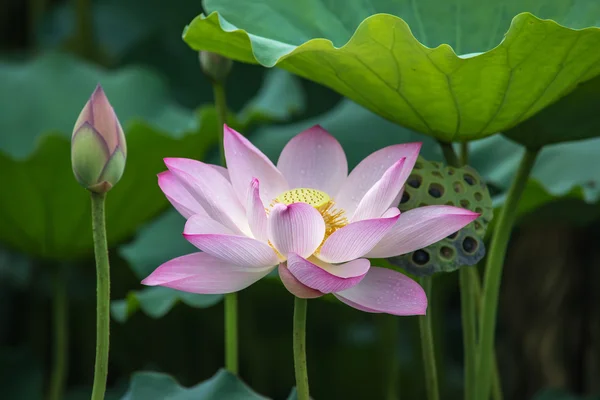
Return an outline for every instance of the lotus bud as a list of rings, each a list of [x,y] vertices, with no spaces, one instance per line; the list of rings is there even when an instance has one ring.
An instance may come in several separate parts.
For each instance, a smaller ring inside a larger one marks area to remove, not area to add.
[[[232,60],[215,53],[204,51],[199,51],[199,59],[202,71],[208,78],[215,82],[222,83],[228,75],[231,69],[233,64]]]
[[[71,146],[71,155],[73,172],[80,185],[93,192],[104,193],[108,191],[120,180],[125,167],[127,151],[124,133],[116,115],[101,86],[98,85],[78,117],[73,132]]]

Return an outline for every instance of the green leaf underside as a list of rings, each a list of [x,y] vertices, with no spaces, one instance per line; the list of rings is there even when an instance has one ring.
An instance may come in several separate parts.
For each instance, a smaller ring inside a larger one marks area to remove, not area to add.
[[[116,300],[111,303],[111,310],[113,318],[119,322],[124,323],[135,313],[140,309],[144,314],[156,319],[160,318],[167,314],[179,301],[191,307],[198,308],[205,308],[210,307],[222,301],[223,295],[206,295],[183,292],[168,288],[162,287],[149,287],[138,291],[130,291],[125,300]]]
[[[464,265],[473,265],[480,261],[485,254],[484,239],[486,229],[493,216],[492,202],[487,188],[483,180],[475,170],[468,166],[460,168],[446,167],[436,162],[429,162],[420,157],[407,181],[399,209],[405,211],[419,207],[433,205],[448,205],[465,208],[482,214],[479,218],[456,233],[438,242],[420,250],[399,256],[390,258],[390,262],[415,275],[430,275],[437,272],[450,272]]]
[[[267,398],[257,394],[238,378],[224,370],[219,370],[215,375],[206,381],[189,388],[182,387],[174,378],[166,374],[151,372],[138,372],[134,374],[130,388],[122,400],[225,400],[265,400]]]
[[[600,75],[600,57],[596,49],[600,47],[600,28],[573,30],[549,20],[541,20],[528,13],[519,14],[513,20],[504,40],[493,49],[474,57],[460,59],[446,43],[432,49],[424,46],[414,37],[405,21],[393,15],[385,14],[370,15],[381,10],[386,1],[362,1],[360,6],[341,7],[339,17],[324,10],[324,2],[316,0],[301,15],[300,20],[296,22],[293,12],[296,3],[268,1],[274,11],[257,3],[230,1],[206,1],[207,9],[221,12],[197,17],[184,31],[184,40],[194,49],[215,51],[237,60],[282,68],[330,87],[383,117],[417,131],[448,141],[460,141],[478,139],[515,126],[574,90],[577,85]],[[467,25],[453,41],[439,35],[435,41],[452,42],[462,52],[485,50],[500,41],[497,34],[507,27],[491,28],[495,33],[491,38],[486,32],[497,23],[490,10],[497,10],[497,6],[472,5],[476,10],[471,12],[471,24],[479,11],[490,17],[474,27]],[[578,20],[593,24],[593,15],[600,16],[600,6],[591,2],[581,4],[588,6],[585,13],[572,9],[540,14],[555,17],[565,14],[564,22],[579,26]],[[441,29],[431,28],[433,32],[443,31],[457,20],[439,17]],[[429,30],[419,28],[419,18],[412,18],[411,23],[422,36]],[[365,20],[354,26],[356,11]],[[351,37],[348,33],[350,25],[358,28]],[[477,37],[467,45],[467,36]],[[263,11],[260,20],[257,15],[259,9]],[[543,8],[541,2],[533,2]]]

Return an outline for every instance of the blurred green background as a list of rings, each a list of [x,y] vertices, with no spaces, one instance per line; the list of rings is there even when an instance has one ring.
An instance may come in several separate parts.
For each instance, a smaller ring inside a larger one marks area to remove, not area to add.
[[[161,288],[146,289],[138,282],[164,261],[193,250],[180,235],[184,220],[170,208],[156,185],[156,174],[164,169],[161,158],[177,156],[216,161],[217,127],[210,82],[200,73],[197,55],[180,39],[183,27],[204,10],[199,0],[27,0],[0,0],[0,339],[0,399],[44,399],[53,359],[53,298],[62,276],[67,279],[69,336],[67,399],[87,398],[92,387],[95,338],[95,280],[87,193],[75,183],[70,167],[69,138],[76,117],[97,83],[102,84],[127,133],[129,156],[125,176],[108,197],[107,221],[111,254],[113,313],[108,398],[120,399],[128,389],[133,372],[144,370],[168,373],[185,387],[210,378],[223,364],[223,307],[219,296],[188,295]],[[497,343],[499,365],[506,399],[577,399],[600,394],[600,233],[598,196],[600,192],[600,138],[548,147],[541,155],[521,204],[519,223],[510,246],[503,279]],[[436,142],[384,120],[326,88],[283,71],[236,63],[226,85],[231,125],[245,133],[274,160],[289,137],[318,122],[340,139],[352,167],[367,154],[385,145],[414,140],[424,141],[423,156],[431,160],[442,160]],[[421,399],[425,397],[417,318],[365,314],[327,299],[310,301],[307,338],[311,391],[317,399],[384,399],[389,376],[396,377],[401,399]],[[257,392],[274,399],[286,399],[294,385],[291,334],[293,298],[276,278],[266,279],[240,293],[240,377]],[[435,275],[435,296],[429,300],[434,319],[442,398],[455,400],[462,397],[462,340],[457,273]],[[471,163],[486,180],[499,207],[523,149],[498,135],[471,144]],[[400,371],[393,369],[391,358],[399,359]]]

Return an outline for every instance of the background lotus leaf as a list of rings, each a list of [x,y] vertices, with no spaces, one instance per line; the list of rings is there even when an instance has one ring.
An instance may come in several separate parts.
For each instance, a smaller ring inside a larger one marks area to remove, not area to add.
[[[219,370],[212,378],[197,385],[189,388],[185,388],[179,385],[171,376],[163,374],[151,372],[139,372],[135,374],[132,380],[130,388],[121,400],[162,400],[166,399],[173,400],[220,400],[224,399],[233,400],[259,400],[267,398],[257,394],[253,391],[238,378],[225,370]]]
[[[212,14],[195,18],[184,32],[184,39],[193,49],[215,51],[234,59],[269,67],[278,66],[331,88],[391,121],[445,141],[462,141],[478,139],[514,127],[576,89],[578,85],[600,75],[597,49],[600,45],[600,28],[579,29],[569,29],[595,25],[600,15],[600,5],[593,0],[566,2],[560,0],[523,2],[515,0],[501,3],[472,1],[465,2],[368,0],[354,3],[350,7],[340,2],[316,0],[307,4],[290,0],[269,0],[262,2],[248,2],[241,0],[205,0],[204,7]],[[562,26],[552,20],[542,20],[529,13],[520,13],[509,23],[511,17],[522,11],[532,11],[541,17],[551,18],[570,27]],[[460,57],[455,54],[484,52],[476,56]]]

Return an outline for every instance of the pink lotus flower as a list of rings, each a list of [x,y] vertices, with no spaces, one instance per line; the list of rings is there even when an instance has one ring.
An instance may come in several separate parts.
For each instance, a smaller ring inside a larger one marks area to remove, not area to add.
[[[168,170],[158,175],[159,185],[171,203],[187,220],[183,236],[202,251],[165,262],[141,283],[148,285],[159,285],[189,292],[209,294],[235,292],[243,289],[265,276],[278,266],[281,279],[291,293],[302,298],[314,298],[330,293],[346,304],[366,312],[405,315],[424,314],[427,306],[426,294],[416,282],[396,271],[371,265],[368,258],[384,258],[404,254],[429,245],[455,232],[475,219],[480,214],[450,206],[427,206],[401,213],[397,208],[404,184],[416,161],[422,143],[400,144],[383,148],[364,159],[349,175],[345,153],[337,140],[319,126],[312,127],[293,138],[282,151],[277,167],[243,136],[226,126],[223,138],[228,169],[188,159],[168,158],[164,160]]]

